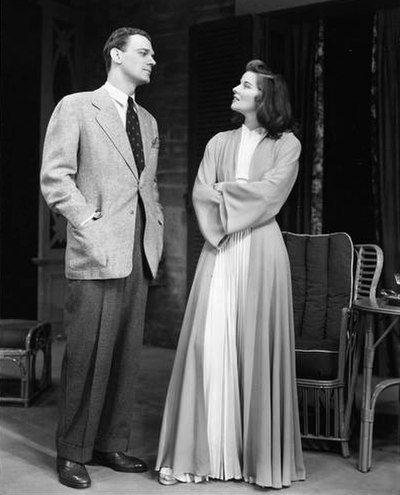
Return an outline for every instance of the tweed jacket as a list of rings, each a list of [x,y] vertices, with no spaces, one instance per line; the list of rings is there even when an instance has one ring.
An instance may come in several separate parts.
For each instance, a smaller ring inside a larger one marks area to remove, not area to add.
[[[67,241],[65,257],[65,277],[72,279],[101,279],[124,278],[132,272],[132,256],[135,239],[135,222],[139,198],[143,203],[145,215],[144,250],[152,275],[156,276],[163,245],[163,214],[159,203],[156,176],[159,146],[158,130],[155,119],[142,107],[137,105],[145,158],[145,168],[139,176],[127,134],[113,102],[107,91],[102,87],[94,91],[72,94],[65,97],[56,106],[49,123],[44,143],[41,173],[41,191],[46,202],[54,211],[63,215],[67,221]],[[85,223],[93,214],[94,218]]]

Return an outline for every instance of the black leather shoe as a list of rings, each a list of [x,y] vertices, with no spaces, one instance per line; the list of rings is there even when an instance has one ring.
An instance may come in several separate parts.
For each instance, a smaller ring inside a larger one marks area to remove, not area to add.
[[[147,467],[145,463],[141,460],[135,457],[128,456],[121,452],[107,452],[93,451],[93,457],[92,462],[101,465],[111,468],[116,471],[123,472],[137,473],[141,473],[147,471]]]
[[[62,484],[72,488],[80,489],[89,488],[91,484],[91,480],[84,465],[58,456],[57,461],[57,469],[59,481]]]

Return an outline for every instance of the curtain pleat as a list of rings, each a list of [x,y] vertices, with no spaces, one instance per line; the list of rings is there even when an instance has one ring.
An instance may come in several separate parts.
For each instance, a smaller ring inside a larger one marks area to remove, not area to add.
[[[324,71],[324,26],[322,20],[319,24],[318,37],[315,53],[314,72],[314,79],[315,83],[314,92],[314,146],[312,168],[311,205],[311,234],[321,234],[323,230],[323,156],[324,148],[323,144],[324,136],[324,85],[323,81]]]
[[[294,114],[299,125],[299,135],[302,145],[302,151],[300,159],[299,175],[292,192],[278,219],[282,229],[300,233],[311,233],[311,204],[315,138],[315,114],[313,105],[309,103],[314,101],[316,51],[318,50],[319,21],[293,24],[288,35],[288,49],[285,55],[287,59],[285,63],[286,68],[284,74],[289,86]]]
[[[372,151],[373,165],[373,188],[375,199],[375,215],[378,227],[377,238],[384,251],[384,266],[382,286],[400,291],[400,286],[395,287],[394,272],[400,272],[400,8],[379,10],[374,17],[374,34],[372,58],[372,87],[371,91],[372,101],[371,111],[373,127]],[[400,376],[400,341],[399,328],[391,333],[379,355],[379,372],[384,375]]]

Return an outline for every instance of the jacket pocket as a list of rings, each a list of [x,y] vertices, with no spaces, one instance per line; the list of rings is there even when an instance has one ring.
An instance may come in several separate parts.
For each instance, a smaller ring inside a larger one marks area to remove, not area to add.
[[[107,266],[107,257],[105,247],[106,238],[103,234],[104,229],[103,218],[96,220],[92,220],[77,228],[71,226],[67,231],[67,248],[68,254],[67,258],[68,264],[71,269],[83,271],[92,270],[96,268],[103,268]]]
[[[93,214],[91,218],[89,218],[86,220],[81,224],[77,226],[72,226],[71,224],[71,228],[76,231],[80,231],[85,229],[89,229],[95,225],[97,224],[98,225],[99,220],[102,219],[103,215],[102,211],[96,210]]]

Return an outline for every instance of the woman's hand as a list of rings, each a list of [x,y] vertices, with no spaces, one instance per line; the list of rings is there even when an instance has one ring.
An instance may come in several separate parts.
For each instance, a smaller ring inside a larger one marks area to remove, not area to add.
[[[222,183],[216,183],[213,185],[213,189],[218,192],[221,192],[222,190]]]

